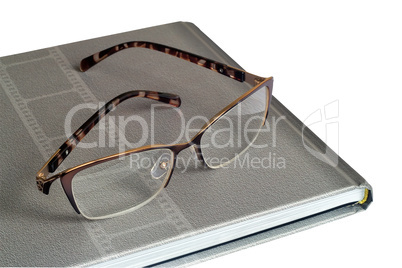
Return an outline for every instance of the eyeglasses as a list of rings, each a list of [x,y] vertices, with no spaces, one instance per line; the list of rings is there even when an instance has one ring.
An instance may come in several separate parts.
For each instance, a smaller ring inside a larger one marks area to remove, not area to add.
[[[67,139],[39,171],[36,176],[37,187],[43,194],[48,194],[51,185],[56,179],[60,179],[64,190],[72,206],[76,212],[89,219],[101,219],[121,215],[140,208],[152,200],[169,182],[179,153],[186,148],[193,147],[199,160],[206,166],[212,168],[218,168],[226,165],[233,161],[253,143],[266,120],[272,95],[273,77],[265,78],[254,75],[240,69],[171,47],[151,42],[133,41],[114,46],[94,54],[82,60],[80,66],[81,71],[86,71],[101,61],[114,54],[127,48],[145,48],[165,53],[193,63],[211,70],[242,83],[249,85],[250,89],[216,114],[199,131],[192,139],[185,143],[170,145],[149,145],[115,154],[95,160],[67,169],[49,177],[49,174],[54,173],[64,160],[92,128],[107,114],[122,102],[129,99],[138,97],[152,99],[178,108],[181,104],[180,96],[174,94],[150,91],[132,91],[126,92],[110,100]],[[254,130],[248,131],[243,134],[235,132],[227,131],[229,127],[243,128],[246,124]],[[134,157],[141,160],[142,165],[133,166],[131,161]],[[221,146],[230,142],[238,146]]]

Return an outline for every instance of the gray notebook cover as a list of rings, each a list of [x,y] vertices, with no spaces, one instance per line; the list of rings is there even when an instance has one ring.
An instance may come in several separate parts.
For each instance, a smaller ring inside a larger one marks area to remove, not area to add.
[[[155,266],[185,266],[296,232],[364,210],[371,201],[371,188],[363,178],[334,153],[307,128],[302,132],[303,124],[277,100],[273,97],[267,129],[258,136],[256,144],[268,144],[267,148],[248,150],[247,158],[266,158],[266,167],[247,167],[234,163],[227,168],[213,170],[197,167],[188,149],[178,156],[189,165],[180,164],[175,170],[170,183],[154,200],[139,210],[113,219],[90,221],[74,213],[59,183],[54,183],[48,196],[38,192],[35,183],[35,174],[45,162],[66,139],[64,124],[69,110],[78,104],[87,103],[99,104],[129,90],[152,90],[179,94],[182,100],[181,110],[186,122],[196,114],[209,118],[244,92],[244,88],[236,81],[225,78],[211,71],[168,55],[144,49],[128,49],[117,54],[85,73],[78,70],[80,60],[93,53],[122,42],[140,40],[161,43],[210,58],[233,66],[240,67],[192,23],[178,22],[170,24],[0,58],[1,145],[0,200],[0,266],[63,266],[96,264],[129,255],[136,252],[221,227],[358,188],[368,188],[370,197],[364,204],[351,204],[251,235],[236,240],[161,263]],[[181,123],[175,110],[160,107],[154,110],[157,121],[151,135],[146,136],[148,142],[171,143],[179,136]],[[101,146],[95,149],[76,148],[63,164],[60,170],[119,151],[116,147]],[[135,114],[150,120],[150,100],[135,99],[122,104],[113,116]],[[93,113],[94,109],[83,109],[73,116],[72,132]],[[133,123],[126,126],[125,131],[131,144],[140,139],[139,126]],[[83,141],[101,143],[102,132],[97,126]],[[199,129],[204,122],[195,120],[190,127]],[[185,136],[176,142],[186,142]]]

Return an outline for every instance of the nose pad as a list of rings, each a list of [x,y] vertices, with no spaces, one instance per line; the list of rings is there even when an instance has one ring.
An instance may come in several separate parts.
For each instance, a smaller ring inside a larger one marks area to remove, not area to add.
[[[192,145],[190,148],[191,152],[192,152],[192,156],[195,161],[199,160],[200,161],[204,160],[202,159],[200,151],[196,145]]]
[[[167,172],[170,168],[171,162],[171,154],[165,153],[158,158],[158,159],[153,166],[151,170],[151,175],[153,179],[159,179],[163,177]]]

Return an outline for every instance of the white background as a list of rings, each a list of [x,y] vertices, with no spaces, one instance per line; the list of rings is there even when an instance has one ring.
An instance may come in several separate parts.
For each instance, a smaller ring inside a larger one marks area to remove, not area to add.
[[[302,121],[318,109],[333,101],[339,100],[339,155],[371,183],[374,189],[374,201],[368,210],[350,217],[200,264],[194,267],[260,267],[264,266],[297,267],[395,267],[400,265],[401,240],[401,164],[402,32],[402,7],[397,1],[334,1],[330,4],[326,1],[232,1],[225,3],[218,1],[205,1],[194,4],[189,1],[67,1],[63,3],[52,1],[9,1],[0,5],[0,25],[1,29],[0,56],[4,56],[57,45],[181,20],[193,22],[235,60],[248,71],[263,76],[275,76],[274,95]],[[325,140],[325,130],[318,126],[312,129]],[[336,146],[336,141],[329,141],[331,146]]]

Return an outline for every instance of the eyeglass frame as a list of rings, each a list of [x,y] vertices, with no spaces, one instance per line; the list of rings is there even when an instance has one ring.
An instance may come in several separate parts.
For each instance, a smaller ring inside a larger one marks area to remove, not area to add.
[[[122,157],[137,153],[155,149],[169,149],[173,154],[173,163],[166,180],[165,184],[162,188],[167,187],[176,164],[177,155],[183,150],[192,146],[195,150],[198,158],[204,165],[209,167],[204,160],[201,148],[201,139],[206,130],[215,122],[237,105],[252,95],[262,87],[266,87],[268,92],[264,118],[261,128],[265,123],[267,118],[272,97],[273,77],[264,78],[247,72],[238,68],[234,67],[188,52],[175,48],[153,42],[143,41],[132,41],[113,46],[96,53],[83,59],[80,64],[80,70],[84,72],[108,57],[118,52],[128,48],[145,48],[165,53],[193,63],[221,74],[240,82],[245,82],[251,85],[252,88],[225,107],[211,118],[189,142],[170,145],[158,144],[143,146],[90,161],[64,170],[48,178],[49,174],[55,172],[64,160],[92,128],[108,113],[124,100],[136,97],[141,97],[155,100],[169,104],[175,107],[180,107],[181,103],[180,97],[175,94],[151,91],[144,91],[138,90],[126,92],[112,99],[96,112],[67,139],[36,174],[36,181],[38,190],[48,195],[51,184],[56,180],[60,179],[64,191],[74,210],[79,214],[81,213],[74,199],[72,188],[72,180],[77,173],[87,168]],[[134,207],[142,206],[154,199],[150,199]]]

